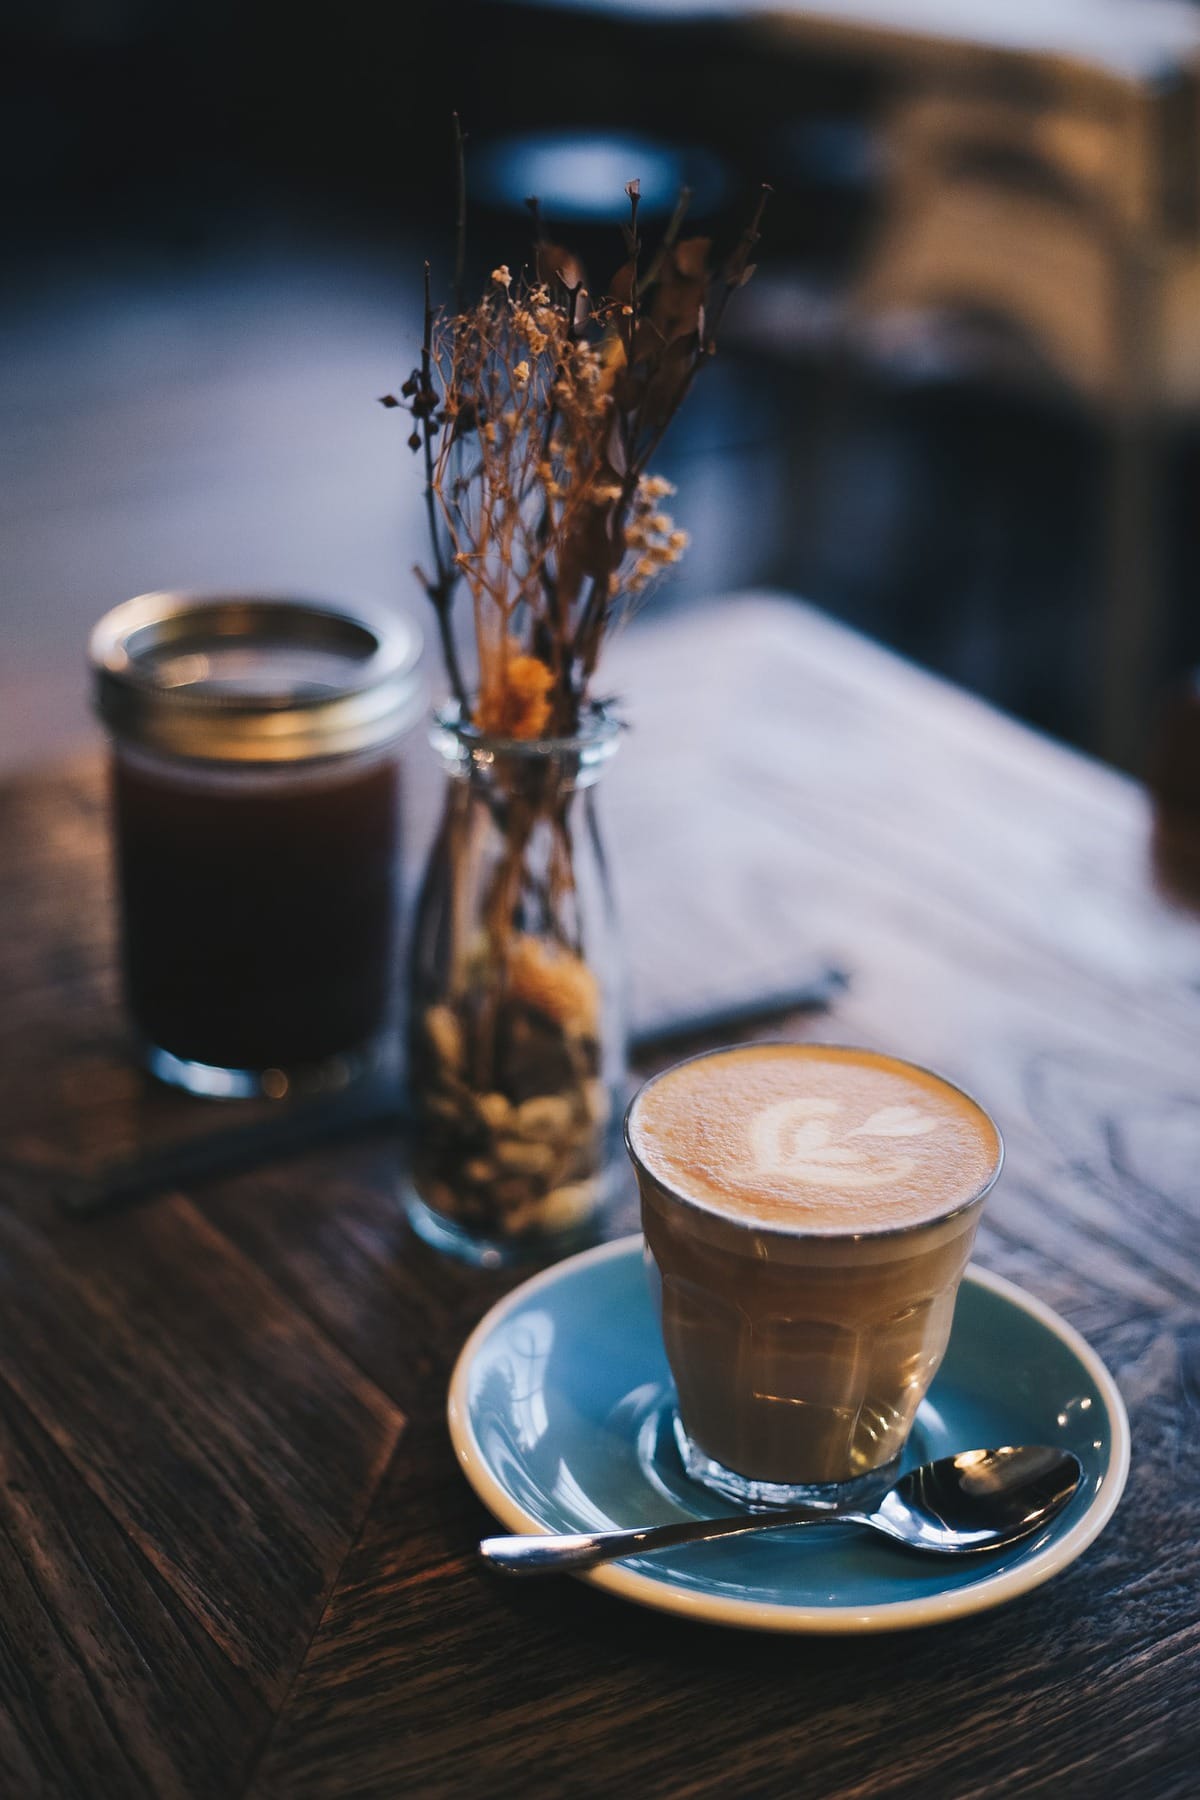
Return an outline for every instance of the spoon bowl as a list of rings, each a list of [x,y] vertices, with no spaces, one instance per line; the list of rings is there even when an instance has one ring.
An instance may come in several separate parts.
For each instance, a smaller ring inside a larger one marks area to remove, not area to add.
[[[804,1506],[594,1533],[503,1536],[485,1539],[478,1545],[481,1558],[497,1572],[518,1576],[583,1571],[613,1560],[682,1544],[800,1525],[837,1523],[870,1528],[913,1551],[949,1555],[977,1554],[1006,1547],[1036,1533],[1056,1516],[1074,1495],[1082,1476],[1082,1466],[1073,1452],[1049,1446],[1008,1446],[970,1450],[916,1467],[892,1485],[871,1512]]]

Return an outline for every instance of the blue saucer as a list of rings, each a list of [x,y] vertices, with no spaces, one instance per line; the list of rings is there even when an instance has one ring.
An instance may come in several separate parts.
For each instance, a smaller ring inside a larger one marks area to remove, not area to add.
[[[1039,1442],[1069,1447],[1084,1465],[1081,1489],[1045,1532],[1004,1552],[960,1561],[906,1553],[864,1530],[822,1525],[677,1548],[599,1568],[581,1579],[640,1604],[727,1625],[791,1632],[859,1632],[919,1626],[987,1609],[1041,1584],[1077,1557],[1101,1531],[1119,1501],[1129,1466],[1129,1434],[1125,1408],[1110,1374],[1080,1336],[1050,1309],[1010,1283],[973,1266],[962,1283],[950,1345],[906,1450],[903,1467],[968,1448]],[[552,1267],[515,1290],[487,1314],[463,1348],[449,1389],[448,1416],[452,1440],[467,1478],[490,1511],[511,1531],[591,1530],[729,1513],[736,1508],[688,1480],[671,1433],[672,1388],[644,1269],[642,1239],[637,1236],[601,1246]]]

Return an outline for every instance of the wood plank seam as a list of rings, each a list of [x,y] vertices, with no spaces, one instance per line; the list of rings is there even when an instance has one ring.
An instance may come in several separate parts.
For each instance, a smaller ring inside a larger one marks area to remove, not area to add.
[[[199,1234],[226,1247],[230,1253],[253,1267],[259,1279],[274,1292],[284,1307],[302,1319],[313,1335],[321,1340],[332,1362],[341,1369],[353,1385],[365,1387],[374,1398],[381,1422],[392,1421],[395,1427],[395,1434],[383,1462],[384,1467],[390,1464],[395,1445],[408,1422],[402,1408],[330,1333],[324,1323],[287,1290],[251,1251],[239,1243],[210,1218],[187,1193],[175,1189],[170,1197],[190,1216]],[[377,1485],[377,1474],[372,1485]]]
[[[240,1791],[239,1800],[250,1794],[274,1740],[277,1729],[284,1718],[292,1695],[303,1676],[313,1647],[320,1637],[328,1615],[340,1588],[342,1575],[348,1563],[357,1551],[371,1522],[374,1505],[399,1451],[400,1446],[398,1438],[365,1507],[353,1540],[348,1546],[335,1574],[322,1598],[320,1613],[276,1707],[274,1714],[250,1760],[246,1780]]]
[[[203,1216],[186,1195],[163,1195],[161,1205],[174,1207],[198,1237],[220,1247],[222,1254],[245,1266],[256,1282],[271,1292],[283,1313],[292,1317],[321,1349],[323,1359],[378,1420],[382,1434],[380,1445],[363,1484],[352,1531],[347,1535],[347,1545],[356,1541],[407,1423],[405,1414],[285,1292],[254,1259]],[[33,1395],[7,1369],[0,1371],[6,1390],[14,1394],[116,1528],[170,1589],[193,1620],[228,1658],[232,1654],[174,1561],[148,1536],[135,1534],[113,1509],[103,1481],[56,1416],[43,1416]],[[336,1569],[331,1569],[314,1606],[314,1617],[322,1615],[341,1570],[343,1558],[339,1558]],[[295,1670],[288,1670],[285,1685],[290,1686]]]
[[[73,1667],[77,1669],[107,1730],[122,1754],[126,1754],[123,1734],[92,1671],[65,1630],[28,1560],[20,1556],[22,1572],[30,1591]],[[132,1558],[144,1568],[148,1586],[159,1575],[140,1548],[114,1517],[102,1499],[89,1490],[93,1501],[128,1547]],[[45,1435],[34,1416],[0,1370],[0,1381],[11,1409],[24,1423],[27,1431]],[[75,1547],[95,1585],[95,1589],[118,1629],[125,1629],[114,1611],[105,1586],[86,1558],[81,1544]],[[206,1636],[233,1677],[240,1673],[222,1645],[207,1631]],[[149,1796],[153,1792],[139,1781],[139,1787]],[[55,1453],[62,1455],[61,1447],[54,1445]],[[19,1555],[19,1546],[12,1544],[13,1551]]]

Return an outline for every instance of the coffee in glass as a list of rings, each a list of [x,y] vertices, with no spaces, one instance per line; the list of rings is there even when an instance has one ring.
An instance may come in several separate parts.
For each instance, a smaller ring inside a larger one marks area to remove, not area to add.
[[[689,1474],[751,1504],[853,1499],[891,1473],[948,1342],[957,1290],[1003,1152],[998,1130],[980,1106],[947,1080],[899,1059],[859,1049],[774,1043],[717,1051],[678,1065],[646,1083],[629,1110],[625,1134],[641,1191],[644,1231],[660,1287],[664,1340],[678,1395],[677,1435]]]

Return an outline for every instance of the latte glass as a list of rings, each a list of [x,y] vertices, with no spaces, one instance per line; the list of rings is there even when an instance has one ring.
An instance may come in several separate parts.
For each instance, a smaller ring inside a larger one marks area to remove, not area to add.
[[[698,1177],[689,1194],[684,1136],[671,1183],[651,1171],[645,1138],[639,1147],[639,1109],[666,1072],[644,1087],[627,1114],[626,1141],[639,1184],[650,1273],[658,1292],[664,1341],[677,1392],[676,1437],[689,1475],[725,1495],[752,1505],[858,1502],[887,1485],[948,1342],[959,1284],[971,1252],[986,1195],[1000,1171],[1001,1138],[989,1116],[954,1085],[894,1059],[882,1059],[889,1069],[913,1074],[953,1095],[978,1120],[989,1173],[973,1188],[919,1223],[881,1224],[887,1206],[874,1196],[868,1227],[847,1196],[845,1229],[788,1225],[747,1216],[745,1202],[721,1209],[711,1181]],[[869,1055],[865,1052],[831,1050],[831,1058]],[[745,1055],[735,1050],[710,1053],[712,1059]]]

